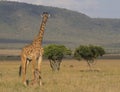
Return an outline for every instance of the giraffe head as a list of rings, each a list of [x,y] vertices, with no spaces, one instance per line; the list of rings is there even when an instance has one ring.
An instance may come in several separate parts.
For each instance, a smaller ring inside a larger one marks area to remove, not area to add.
[[[48,12],[43,12],[42,16],[43,18],[43,20],[47,20],[50,15]]]

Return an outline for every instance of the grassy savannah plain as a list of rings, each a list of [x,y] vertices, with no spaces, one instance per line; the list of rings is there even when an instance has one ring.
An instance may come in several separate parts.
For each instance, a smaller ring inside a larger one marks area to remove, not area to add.
[[[83,61],[79,62],[75,60],[63,60],[62,64],[61,65],[61,70],[58,72],[52,72],[48,62],[45,60],[43,61],[42,66],[42,77],[43,85],[39,87],[40,86],[34,85],[36,86],[31,86],[25,87],[21,82],[21,77],[18,76],[18,70],[20,63],[20,61],[0,61],[0,92],[119,92],[120,88],[120,60],[114,60],[100,59],[102,60],[97,60],[97,62],[94,66],[94,71],[89,71],[89,69],[86,63],[86,62]],[[30,64],[27,70],[27,79],[31,80],[31,66]]]

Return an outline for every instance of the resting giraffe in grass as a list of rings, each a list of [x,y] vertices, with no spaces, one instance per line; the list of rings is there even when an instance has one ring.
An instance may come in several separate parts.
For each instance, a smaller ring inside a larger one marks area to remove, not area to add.
[[[28,45],[23,48],[21,54],[21,58],[22,64],[21,64],[19,73],[21,76],[21,71],[22,73],[22,79],[23,77],[22,81],[25,86],[27,86],[26,79],[26,71],[28,63],[31,61],[32,65],[32,67],[33,81],[35,78],[35,73],[34,75],[35,69],[36,60],[38,60],[38,70],[40,73],[41,69],[41,65],[43,53],[42,42],[44,32],[47,20],[49,16],[50,15],[46,12],[45,12],[41,15],[43,16],[42,21],[40,28],[40,31],[36,38],[34,39],[32,43]],[[40,83],[41,85],[41,80]]]
[[[35,84],[42,85],[41,78],[42,80],[41,76],[41,72],[37,69],[35,69],[34,73],[35,79],[31,81],[31,83],[29,84],[34,85]]]

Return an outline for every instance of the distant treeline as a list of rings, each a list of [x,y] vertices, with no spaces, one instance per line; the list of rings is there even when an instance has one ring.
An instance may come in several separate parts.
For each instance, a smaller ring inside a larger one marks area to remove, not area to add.
[[[0,61],[20,61],[20,59],[21,61],[20,56],[7,56],[3,55],[5,56],[0,56]],[[120,55],[118,54],[114,55],[104,55],[103,57],[97,58],[100,59],[120,59]],[[71,57],[65,57],[67,58],[63,58],[66,59],[74,59]],[[46,59],[45,57],[44,59]]]
[[[3,61],[7,61],[16,60],[20,60],[20,56],[7,56],[3,55],[5,56],[0,56],[0,60]]]

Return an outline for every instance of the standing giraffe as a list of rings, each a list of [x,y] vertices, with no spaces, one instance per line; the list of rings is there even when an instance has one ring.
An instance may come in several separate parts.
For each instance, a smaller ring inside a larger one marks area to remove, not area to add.
[[[22,65],[20,67],[19,75],[21,75],[21,70],[22,72],[22,79],[23,77],[22,81],[25,86],[27,86],[26,79],[26,71],[28,63],[31,62],[32,64],[32,69],[33,81],[35,79],[35,75],[34,74],[35,68],[36,60],[38,60],[38,70],[40,73],[42,58],[43,53],[42,42],[43,36],[47,20],[49,16],[50,15],[46,12],[43,12],[42,16],[43,18],[42,17],[42,22],[40,27],[40,31],[36,38],[34,39],[32,43],[26,46],[22,49],[21,56]],[[40,84],[41,86],[41,82],[40,80]]]

